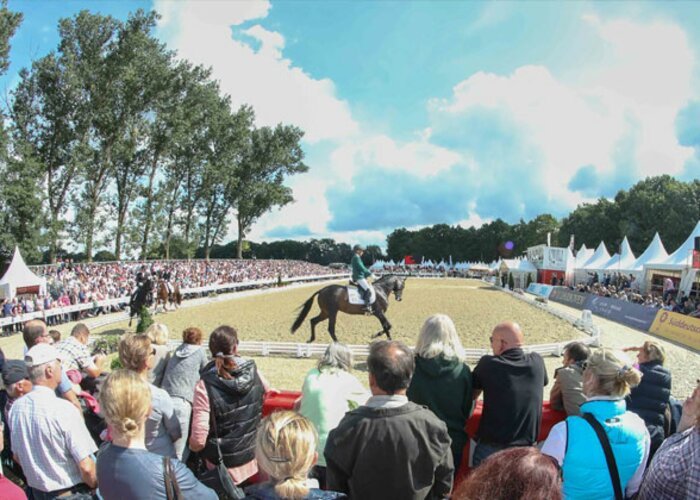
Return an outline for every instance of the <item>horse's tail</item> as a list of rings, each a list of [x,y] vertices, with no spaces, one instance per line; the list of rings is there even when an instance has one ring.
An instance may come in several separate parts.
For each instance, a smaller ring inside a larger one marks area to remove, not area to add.
[[[312,295],[303,305],[299,314],[296,319],[291,328],[291,333],[293,333],[302,325],[308,314],[313,304],[314,297],[319,294],[321,290],[319,290]]]

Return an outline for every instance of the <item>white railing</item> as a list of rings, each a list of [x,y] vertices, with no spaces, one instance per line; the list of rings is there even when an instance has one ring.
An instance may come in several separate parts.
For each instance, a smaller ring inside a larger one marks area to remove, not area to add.
[[[130,300],[129,296],[72,305],[63,307],[56,307],[46,310],[42,310],[10,317],[0,318],[0,327],[21,323],[34,319],[45,319],[49,317],[68,314],[76,312],[95,309],[103,307],[109,307],[127,304]],[[229,283],[181,289],[182,295],[205,294],[215,292],[221,292],[229,290],[234,291],[240,289],[268,287],[278,285],[278,278]],[[291,278],[281,278],[283,284],[347,278],[350,273],[337,273],[335,274],[306,276]]]

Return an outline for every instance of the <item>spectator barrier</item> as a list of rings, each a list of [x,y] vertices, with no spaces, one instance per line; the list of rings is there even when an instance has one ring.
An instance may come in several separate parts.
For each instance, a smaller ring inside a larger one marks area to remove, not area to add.
[[[695,318],[680,314],[667,311],[658,311],[654,320],[649,329],[650,333],[673,341],[681,344],[687,347],[700,351],[700,318]]]
[[[588,295],[588,294],[563,287],[555,287],[550,294],[549,299],[556,302],[581,310],[586,309],[585,305]]]
[[[58,307],[10,317],[0,318],[0,327],[21,323],[34,319],[45,319],[54,316],[63,315],[83,311],[128,304],[131,297],[125,296],[117,298],[78,304],[64,307]],[[258,288],[278,285],[278,279],[271,279],[229,283],[182,289],[181,292],[183,296],[213,293],[222,293],[228,291],[234,291],[242,289]],[[339,279],[348,277],[349,273],[338,273],[336,274],[306,276],[291,278],[282,278],[282,283],[287,284]]]
[[[624,325],[644,331],[648,331],[657,315],[658,309],[613,298],[599,296],[597,295],[589,294],[584,307],[597,315]]]
[[[531,283],[528,287],[526,291],[534,295],[546,298],[550,298],[549,297],[554,288],[553,286],[544,284],[536,283]]]

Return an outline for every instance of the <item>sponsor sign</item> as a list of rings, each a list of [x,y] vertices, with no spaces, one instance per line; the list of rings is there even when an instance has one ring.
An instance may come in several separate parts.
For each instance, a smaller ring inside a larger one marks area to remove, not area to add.
[[[592,313],[610,320],[644,331],[648,331],[655,319],[658,312],[658,309],[624,301],[614,298],[610,298],[593,295],[589,295],[585,309],[590,309]]]
[[[700,351],[700,318],[693,318],[680,314],[667,311],[658,311],[657,315],[649,331],[651,333],[679,343],[696,350]]]
[[[551,285],[542,284],[538,283],[532,283],[527,287],[527,292],[532,294],[543,297],[548,298],[553,289]]]
[[[581,310],[585,309],[586,302],[590,295],[588,294],[572,290],[565,287],[554,287],[549,296],[549,300],[551,300]]]
[[[700,269],[700,251],[694,249],[693,254],[693,263],[692,267],[696,269]]]

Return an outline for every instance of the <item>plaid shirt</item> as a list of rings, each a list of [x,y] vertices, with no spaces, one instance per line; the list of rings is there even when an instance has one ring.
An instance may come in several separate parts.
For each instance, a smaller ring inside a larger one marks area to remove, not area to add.
[[[57,350],[63,355],[62,360],[62,365],[65,370],[75,369],[73,370],[83,371],[84,369],[94,365],[94,362],[90,353],[87,347],[81,343],[73,336],[69,336],[67,339],[61,342],[56,345]]]
[[[696,426],[682,433],[673,435],[666,439],[655,455],[640,488],[638,499],[668,500],[675,499],[700,499],[700,428]]]

